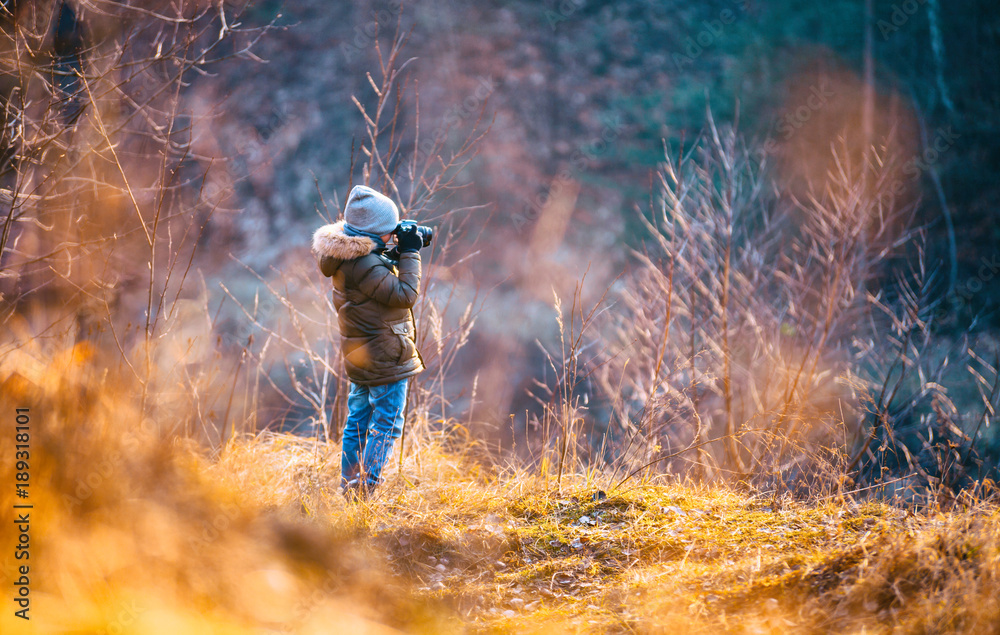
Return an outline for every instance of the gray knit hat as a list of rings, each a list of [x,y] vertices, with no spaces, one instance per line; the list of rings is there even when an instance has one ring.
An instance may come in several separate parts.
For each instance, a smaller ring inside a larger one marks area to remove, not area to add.
[[[354,229],[381,236],[392,232],[398,224],[399,220],[398,209],[391,199],[367,186],[357,185],[351,190],[345,209],[345,223]]]

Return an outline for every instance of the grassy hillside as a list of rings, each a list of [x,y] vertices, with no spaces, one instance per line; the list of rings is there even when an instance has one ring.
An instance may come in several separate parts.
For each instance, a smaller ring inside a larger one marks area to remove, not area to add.
[[[14,533],[5,531],[0,538],[3,570],[0,630],[5,633],[201,633],[698,632],[994,632],[1000,624],[1000,606],[995,591],[1000,575],[997,506],[985,502],[955,503],[949,512],[905,510],[848,496],[801,502],[759,493],[633,481],[615,489],[604,475],[565,478],[560,492],[543,470],[531,473],[486,469],[423,439],[374,500],[347,506],[337,493],[339,448],[303,438],[267,434],[233,441],[217,459],[159,433],[152,421],[140,426],[123,391],[104,384],[87,349],[78,347],[42,373],[0,371],[2,412],[31,409],[31,622],[14,618]],[[13,486],[0,489],[5,525],[15,500]],[[3,456],[13,455],[13,434],[0,435]]]

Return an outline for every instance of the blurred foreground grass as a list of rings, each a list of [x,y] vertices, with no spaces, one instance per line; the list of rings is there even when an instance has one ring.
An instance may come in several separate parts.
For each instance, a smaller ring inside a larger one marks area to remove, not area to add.
[[[133,387],[112,385],[89,349],[78,347],[42,370],[0,366],[0,447],[4,468],[0,497],[5,529],[0,535],[1,633],[523,633],[839,632],[968,633],[1000,632],[1000,556],[997,506],[983,502],[946,512],[918,512],[843,497],[803,503],[726,489],[630,482],[617,490],[599,476],[575,476],[558,491],[544,473],[491,472],[424,440],[370,503],[348,506],[337,493],[339,449],[314,440],[274,434],[235,438],[217,460],[139,417]],[[9,531],[14,499],[14,408],[31,408],[30,623],[14,617],[16,532]]]

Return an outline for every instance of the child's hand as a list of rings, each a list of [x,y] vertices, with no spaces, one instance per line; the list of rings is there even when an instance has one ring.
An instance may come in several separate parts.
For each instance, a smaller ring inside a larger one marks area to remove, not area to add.
[[[396,234],[396,242],[400,253],[413,252],[419,251],[423,246],[423,240],[415,228],[409,231],[398,231]]]

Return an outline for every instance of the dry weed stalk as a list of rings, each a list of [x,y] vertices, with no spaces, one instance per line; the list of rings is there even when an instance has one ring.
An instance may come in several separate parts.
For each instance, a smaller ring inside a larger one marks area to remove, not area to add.
[[[174,400],[169,414],[157,411],[166,399],[181,394],[195,412],[212,408],[203,399],[207,393],[232,394],[219,388],[221,371],[208,371],[207,335],[192,350],[187,319],[196,254],[217,203],[202,201],[201,193],[210,168],[196,153],[192,131],[198,116],[187,109],[184,88],[218,62],[237,57],[253,57],[251,48],[270,27],[244,28],[239,23],[241,8],[196,0],[152,7],[131,0],[119,3],[28,2],[0,10],[0,47],[8,72],[2,90],[5,154],[0,165],[0,185],[5,208],[0,243],[0,320],[16,335],[0,341],[0,360],[33,340],[48,342],[45,356],[70,348],[81,339],[118,352],[117,368],[138,382],[141,411],[178,431],[194,432]],[[216,434],[201,416],[202,433],[210,438]]]
[[[400,462],[407,441],[422,440],[431,429],[424,427],[415,432],[412,425],[434,421],[437,432],[458,424],[450,418],[451,374],[458,353],[466,344],[483,300],[479,288],[467,291],[455,280],[437,273],[443,265],[453,270],[475,254],[456,254],[457,241],[467,234],[471,208],[446,208],[449,198],[464,186],[457,178],[476,156],[478,143],[489,130],[485,102],[456,150],[447,150],[448,134],[436,135],[431,146],[420,145],[419,86],[405,71],[414,60],[400,57],[408,39],[399,22],[387,47],[375,37],[373,47],[378,66],[377,76],[366,74],[372,95],[352,98],[364,122],[363,140],[353,153],[350,174],[359,173],[357,182],[388,192],[400,205],[400,216],[437,225],[433,245],[423,251],[423,290],[414,311],[417,328],[417,344],[428,370],[411,381],[405,432],[400,447]],[[250,269],[280,308],[282,318],[261,319],[227,287],[222,288],[265,337],[263,346],[250,352],[257,366],[257,372],[300,419],[306,419],[329,440],[337,437],[346,417],[347,382],[339,349],[338,326],[328,280],[321,278],[308,254],[291,269],[273,269],[269,279]],[[336,199],[329,204],[320,192],[322,210],[316,210],[323,222],[334,222],[339,204]],[[275,360],[293,360],[285,367],[286,384],[278,385],[271,367]],[[411,104],[415,111],[412,136],[407,134],[406,113]],[[474,244],[462,244],[462,249],[474,249]]]

